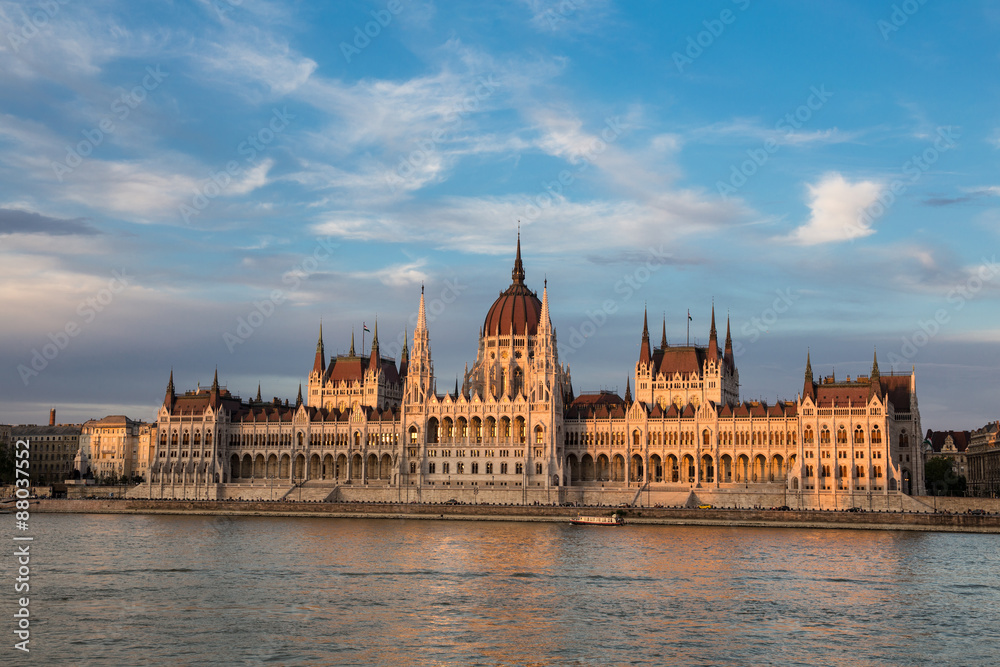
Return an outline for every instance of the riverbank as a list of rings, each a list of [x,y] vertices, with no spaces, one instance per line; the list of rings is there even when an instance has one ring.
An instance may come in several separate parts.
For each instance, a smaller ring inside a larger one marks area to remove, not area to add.
[[[118,514],[180,514],[226,516],[257,516],[494,521],[566,522],[580,514],[608,515],[614,510],[609,507],[562,507],[538,505],[464,505],[432,504],[200,501],[105,499],[72,500],[60,499],[42,499],[31,505],[32,512]],[[841,511],[660,508],[623,508],[628,525],[696,525],[742,527],[771,527],[1000,533],[1000,515],[891,512],[847,512]]]

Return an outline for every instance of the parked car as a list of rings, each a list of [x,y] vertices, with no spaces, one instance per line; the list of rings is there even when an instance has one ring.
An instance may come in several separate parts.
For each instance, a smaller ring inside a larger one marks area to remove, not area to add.
[[[713,505],[709,504],[702,504],[698,506],[698,509],[713,509]]]
[[[448,500],[443,504],[450,505],[458,505],[459,503],[460,502],[456,499],[453,498]]]
[[[851,512],[864,512],[864,509],[860,507],[852,507],[847,509],[844,511]]]

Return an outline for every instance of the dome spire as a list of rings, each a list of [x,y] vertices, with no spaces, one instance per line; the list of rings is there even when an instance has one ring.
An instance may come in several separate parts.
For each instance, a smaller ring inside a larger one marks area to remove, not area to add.
[[[514,267],[512,271],[512,279],[514,283],[523,284],[525,276],[521,256],[521,251],[519,227],[518,225],[516,257]]]

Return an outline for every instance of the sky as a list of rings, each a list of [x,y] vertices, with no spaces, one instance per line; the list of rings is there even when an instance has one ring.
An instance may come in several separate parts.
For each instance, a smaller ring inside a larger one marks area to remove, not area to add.
[[[151,3],[56,0],[0,5],[0,423],[44,423],[54,406],[61,424],[117,414],[153,421],[172,369],[178,392],[211,383],[214,371],[235,395],[292,398],[310,371],[321,320],[328,355],[369,346],[376,321],[382,353],[397,357],[425,285],[432,355],[441,393],[475,358],[479,328],[494,298],[509,285],[519,224],[527,284],[540,294],[547,279],[552,318],[575,391],[624,390],[638,357],[644,307],[657,343],[664,319],[670,343],[691,341],[706,345],[713,302],[722,331],[730,318],[744,400],[793,400],[800,394],[807,351],[816,376],[868,374],[876,350],[882,374],[914,370],[924,429],[976,429],[1000,416],[1000,263],[1000,7],[992,2],[724,0],[684,3],[589,0],[301,2],[226,0]]]

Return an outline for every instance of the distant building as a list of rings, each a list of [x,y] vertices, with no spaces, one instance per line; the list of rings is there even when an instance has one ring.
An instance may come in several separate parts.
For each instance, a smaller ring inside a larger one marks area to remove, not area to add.
[[[933,458],[942,457],[953,461],[953,470],[956,475],[968,478],[967,459],[966,453],[970,442],[971,435],[969,431],[935,431],[928,429],[924,442],[925,446],[924,455],[925,463]]]
[[[967,478],[969,495],[981,497],[1000,498],[1000,421],[995,421],[972,432],[967,452],[968,468],[968,474]]]
[[[545,285],[541,298],[526,285],[519,240],[510,285],[491,306],[479,332],[477,357],[451,392],[438,392],[422,291],[411,353],[404,344],[400,361],[381,356],[376,326],[370,353],[326,357],[321,327],[305,399],[300,391],[295,403],[240,399],[214,380],[211,388],[176,394],[172,372],[157,420],[156,446],[145,494],[155,497],[199,498],[261,496],[262,485],[271,485],[274,499],[312,483],[317,499],[339,488],[338,497],[375,500],[456,499],[468,502],[600,501],[616,490],[628,502],[645,491],[651,503],[696,489],[728,498],[740,493],[774,494],[800,506],[851,506],[874,502],[888,508],[893,495],[924,492],[924,466],[915,374],[882,375],[874,358],[870,375],[838,382],[832,376],[815,382],[808,353],[800,396],[770,404],[739,399],[740,382],[728,322],[724,343],[720,344],[713,307],[708,346],[667,344],[665,323],[660,346],[651,345],[648,322],[644,316],[639,352],[624,398],[612,393],[574,395],[568,364],[561,363]]]
[[[79,453],[73,465],[83,479],[91,475],[95,480],[117,479],[123,476],[131,479],[135,474],[134,470],[139,457],[139,436],[143,422],[132,420],[122,415],[114,415],[98,420],[91,420],[83,424],[80,439]]]
[[[34,485],[46,485],[62,482],[72,475],[74,458],[79,448],[81,429],[81,425],[52,425],[48,426],[26,425],[11,426],[10,443],[22,440],[29,442],[29,480]]]

